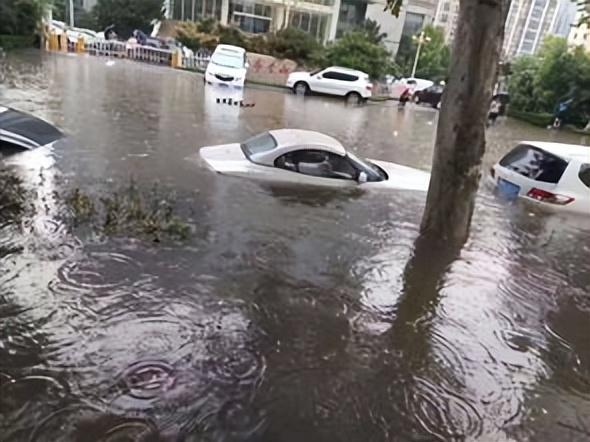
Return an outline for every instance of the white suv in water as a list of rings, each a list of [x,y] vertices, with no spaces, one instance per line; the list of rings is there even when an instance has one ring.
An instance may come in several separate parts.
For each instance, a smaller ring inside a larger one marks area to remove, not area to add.
[[[306,95],[311,92],[316,93],[346,97],[348,101],[357,102],[368,99],[372,96],[372,83],[370,82],[369,75],[361,71],[335,66],[312,72],[294,72],[289,75],[287,81],[286,86],[294,91],[297,95]]]
[[[549,209],[568,211],[590,215],[590,146],[576,145],[546,142],[538,142],[526,141],[520,143],[499,161],[491,170],[491,177],[499,192],[510,199],[519,197]]]
[[[247,72],[248,65],[246,57],[246,49],[236,46],[220,44],[216,48],[209,62],[205,72],[205,82],[209,84],[218,84],[243,88]]]

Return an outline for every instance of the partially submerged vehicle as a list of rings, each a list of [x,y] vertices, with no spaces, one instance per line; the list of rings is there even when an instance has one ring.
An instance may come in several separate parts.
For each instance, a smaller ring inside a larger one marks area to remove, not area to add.
[[[555,211],[577,212],[581,214],[590,215],[590,146],[534,141],[522,141],[490,169],[490,178],[500,194],[509,199],[515,199],[520,198],[541,207]]]
[[[322,133],[307,130],[289,129],[279,129],[262,133],[243,142],[200,148],[200,156],[209,168],[221,174],[289,184],[313,185],[345,188],[358,187],[364,189],[377,188],[427,191],[430,177],[429,173],[401,165],[382,161],[362,159],[347,151],[339,141]]]
[[[50,144],[63,137],[62,132],[51,124],[34,116],[11,108],[0,106],[0,148],[22,149],[29,150]]]

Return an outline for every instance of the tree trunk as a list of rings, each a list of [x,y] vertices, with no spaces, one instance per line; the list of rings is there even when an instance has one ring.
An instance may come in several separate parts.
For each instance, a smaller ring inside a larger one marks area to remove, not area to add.
[[[443,95],[436,137],[431,179],[420,233],[432,239],[462,243],[467,239],[481,173],[481,162],[485,149],[485,125],[504,36],[504,25],[509,6],[510,0],[461,0],[458,24],[454,39],[450,76]]]

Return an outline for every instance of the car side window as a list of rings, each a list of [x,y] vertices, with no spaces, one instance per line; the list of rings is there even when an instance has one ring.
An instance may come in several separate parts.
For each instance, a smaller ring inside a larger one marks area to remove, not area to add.
[[[358,76],[332,71],[328,71],[323,74],[323,78],[332,79],[336,80],[343,81],[353,82],[358,80]]]
[[[590,164],[583,164],[580,168],[579,175],[578,175],[583,184],[587,187],[590,188]]]
[[[341,156],[328,152],[316,150],[303,149],[285,154],[276,159],[274,163],[275,167],[311,176],[326,178],[356,180],[358,176],[358,171],[346,157]]]

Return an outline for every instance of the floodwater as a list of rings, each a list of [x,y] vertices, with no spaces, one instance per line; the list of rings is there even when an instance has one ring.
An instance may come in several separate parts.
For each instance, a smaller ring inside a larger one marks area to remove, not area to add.
[[[16,217],[5,204],[0,215],[0,440],[9,441],[551,441],[584,441],[590,439],[590,224],[588,217],[554,216],[497,199],[484,184],[480,190],[469,240],[455,260],[415,244],[425,196],[414,192],[338,193],[265,187],[249,181],[216,176],[199,165],[194,156],[199,146],[235,141],[269,128],[292,127],[320,130],[334,136],[361,155],[429,169],[437,112],[419,107],[399,112],[393,103],[351,107],[327,98],[303,98],[264,88],[245,89],[243,100],[255,107],[229,106],[215,101],[226,93],[204,88],[199,75],[117,60],[70,56],[44,56],[34,53],[11,55],[1,68],[0,102],[41,116],[61,126],[69,137],[50,148],[7,156],[2,160],[3,180],[14,177],[27,196],[27,210]],[[179,215],[193,230],[189,239],[152,241],[144,236],[120,232],[108,235],[68,223],[61,195],[74,187],[100,199],[130,182],[148,193],[155,183],[175,201]],[[588,144],[583,137],[533,128],[511,120],[489,129],[486,168],[520,139],[553,139]]]

